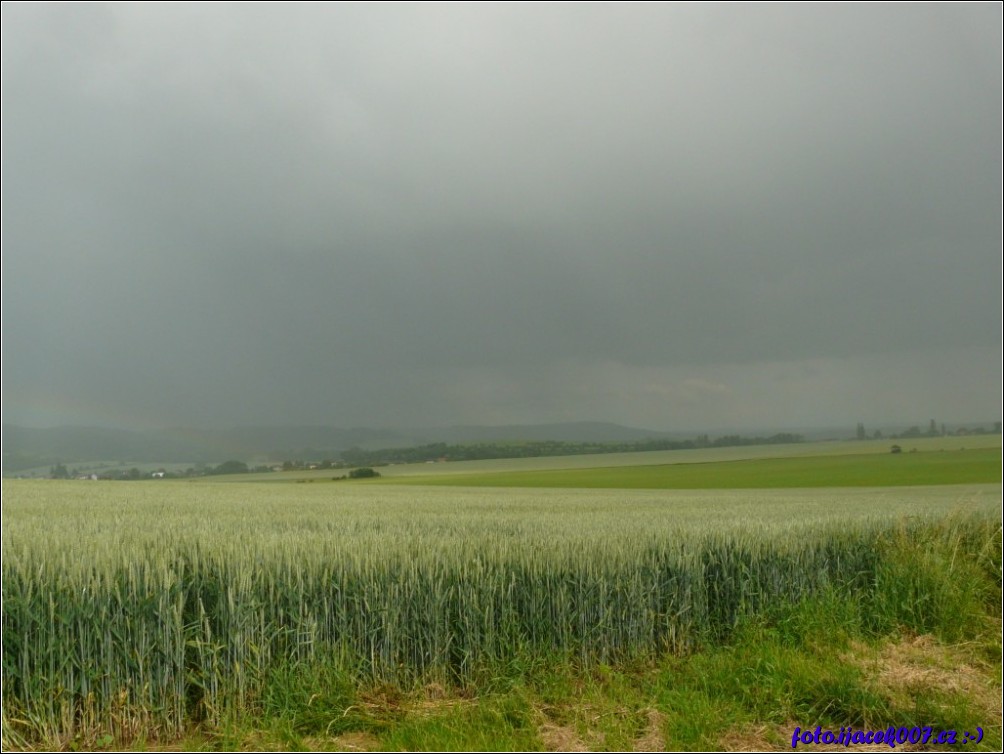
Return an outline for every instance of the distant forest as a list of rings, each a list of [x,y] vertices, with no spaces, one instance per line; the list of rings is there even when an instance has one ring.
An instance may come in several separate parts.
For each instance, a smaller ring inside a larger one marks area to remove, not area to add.
[[[340,453],[343,461],[351,466],[372,466],[393,463],[415,463],[433,461],[451,461],[556,456],[726,447],[752,445],[798,443],[805,441],[801,434],[779,433],[766,437],[745,437],[738,435],[728,435],[712,439],[706,434],[689,440],[655,439],[616,443],[604,442],[530,441],[466,443],[462,444],[434,443],[413,447],[368,450],[354,447]]]

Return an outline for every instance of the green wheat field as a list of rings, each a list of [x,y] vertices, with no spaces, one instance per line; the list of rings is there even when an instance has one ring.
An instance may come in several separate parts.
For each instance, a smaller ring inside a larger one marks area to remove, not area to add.
[[[647,463],[597,456],[578,468],[542,468],[540,458],[521,468],[444,464],[398,467],[377,481],[335,481],[318,475],[245,481],[62,482],[6,480],[3,487],[3,723],[5,748],[94,747],[178,740],[202,730],[199,747],[263,747],[263,739],[213,739],[223,731],[275,718],[290,723],[275,745],[344,749],[346,733],[362,731],[371,738],[348,748],[562,748],[543,735],[541,690],[493,698],[498,679],[518,677],[531,688],[536,666],[571,669],[585,677],[703,657],[741,645],[751,626],[787,626],[808,605],[839,605],[841,636],[934,635],[947,642],[980,641],[1000,602],[1001,456],[999,446],[812,455]],[[524,706],[510,721],[475,724],[487,739],[397,738],[413,719],[364,713],[359,689],[434,689]],[[659,712],[662,745],[730,746],[672,728],[670,705],[651,698],[645,708]],[[851,714],[827,713],[833,725],[878,722],[880,703]],[[602,741],[614,748],[637,748],[637,738],[609,733]],[[991,745],[1000,740],[1000,719],[987,721]],[[751,721],[764,714],[740,705]],[[705,687],[709,699],[730,699]],[[767,717],[798,714],[797,706]]]

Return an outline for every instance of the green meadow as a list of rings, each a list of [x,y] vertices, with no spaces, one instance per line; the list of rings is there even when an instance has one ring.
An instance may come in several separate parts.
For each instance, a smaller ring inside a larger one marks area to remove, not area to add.
[[[695,449],[497,459],[408,464],[394,464],[378,467],[384,479],[407,478],[407,483],[418,482],[420,478],[515,472],[525,472],[623,467],[719,463],[733,461],[754,461],[784,458],[789,459],[843,456],[890,455],[890,446],[901,441],[903,454],[973,450],[1001,451],[1001,435],[980,435],[963,437],[928,437],[905,440],[832,441],[786,444]],[[204,480],[214,482],[249,482],[330,481],[333,476],[345,474],[347,470],[299,470],[295,471],[210,477]],[[845,480],[837,478],[834,485],[842,486]]]
[[[1001,477],[1001,455],[999,449],[979,449],[875,454],[820,456],[672,464],[490,472],[472,472],[461,474],[391,477],[394,483],[488,487],[671,489],[742,489],[909,486],[998,482]]]

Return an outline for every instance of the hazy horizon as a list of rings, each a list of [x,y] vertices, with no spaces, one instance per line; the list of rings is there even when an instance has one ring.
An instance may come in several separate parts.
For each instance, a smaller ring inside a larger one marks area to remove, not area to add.
[[[283,5],[3,3],[2,414],[6,425],[137,428],[265,426],[434,427],[602,421],[659,431],[898,425],[999,420],[1002,412],[1001,170],[1002,6],[996,3],[868,5]]]
[[[855,434],[858,421],[813,425],[770,425],[754,426],[720,425],[701,427],[656,427],[588,419],[553,422],[499,424],[473,424],[467,423],[416,425],[352,425],[326,424],[242,424],[211,426],[148,426],[101,424],[36,424],[12,422],[4,419],[3,426],[32,430],[96,430],[127,431],[143,433],[218,432],[223,433],[271,429],[308,430],[371,431],[382,433],[413,433],[471,429],[475,430],[501,430],[520,427],[543,428],[553,426],[573,427],[595,425],[599,427],[605,425],[643,432],[690,437],[707,434],[714,438],[726,434],[739,433],[750,436],[790,432],[841,433],[849,438]],[[940,417],[919,418],[910,421],[888,422],[861,420],[869,436],[876,430],[904,430],[913,427],[926,431],[932,418],[938,427],[946,426],[949,432],[959,428],[982,428],[993,432],[995,423],[1002,421],[999,417],[989,417],[964,419]]]

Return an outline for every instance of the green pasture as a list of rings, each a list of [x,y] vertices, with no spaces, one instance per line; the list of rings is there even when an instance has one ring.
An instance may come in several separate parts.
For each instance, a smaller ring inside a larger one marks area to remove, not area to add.
[[[891,444],[900,443],[904,454],[912,452],[944,452],[962,450],[992,449],[1001,453],[1001,435],[980,435],[976,436],[925,437],[906,440],[824,441],[790,444],[738,446],[730,447],[515,458],[386,465],[377,467],[382,476],[388,479],[408,477],[407,484],[419,477],[465,476],[472,474],[485,474],[622,467],[702,464],[749,460],[855,455],[889,455]],[[317,469],[259,474],[224,475],[205,478],[207,482],[217,483],[244,482],[323,482],[348,473],[348,469]],[[460,484],[459,480],[450,484]]]
[[[845,455],[766,458],[714,462],[562,469],[550,469],[393,477],[384,481],[391,483],[488,487],[524,487],[660,489],[738,489],[907,486],[992,483],[1001,481],[1001,454],[999,449],[984,448],[973,450],[931,450],[923,452],[881,453]]]

